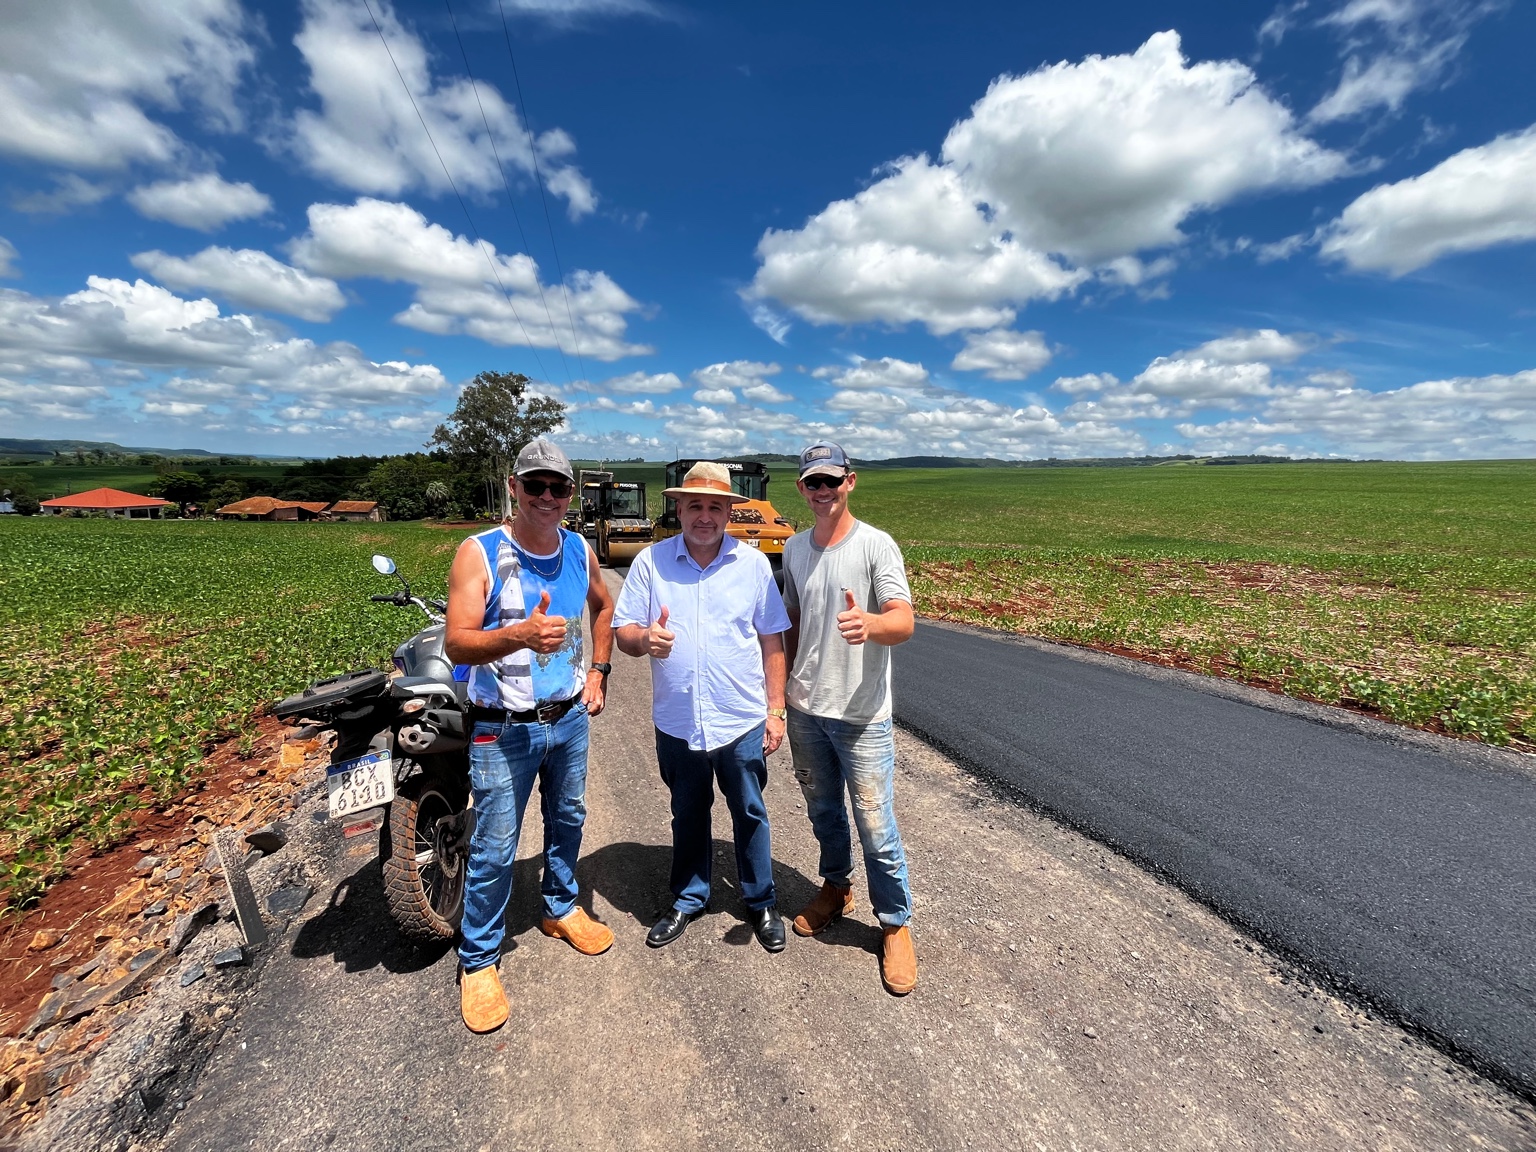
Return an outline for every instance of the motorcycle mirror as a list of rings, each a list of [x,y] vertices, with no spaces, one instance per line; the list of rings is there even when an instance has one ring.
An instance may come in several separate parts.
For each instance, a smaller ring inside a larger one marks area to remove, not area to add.
[[[372,557],[372,566],[380,575],[393,575],[396,571],[396,566],[392,559],[381,554],[374,554]]]

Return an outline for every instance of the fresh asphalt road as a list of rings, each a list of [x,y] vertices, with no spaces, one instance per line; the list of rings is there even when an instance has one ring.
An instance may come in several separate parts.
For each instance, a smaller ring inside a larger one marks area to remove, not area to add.
[[[1342,726],[1324,713],[1193,677],[967,630],[922,623],[896,660],[897,722],[1059,818],[1162,874],[1272,946],[1527,1090],[1536,1089],[1536,781],[1516,756],[1466,750],[1369,722]]]

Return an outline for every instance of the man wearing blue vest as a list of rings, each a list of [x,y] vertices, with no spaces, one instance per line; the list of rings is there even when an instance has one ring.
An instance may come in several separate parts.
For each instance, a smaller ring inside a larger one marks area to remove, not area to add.
[[[786,671],[783,634],[791,626],[765,556],[726,534],[732,506],[746,499],[733,491],[727,469],[716,462],[699,462],[667,496],[676,499],[681,534],[651,546],[637,557],[622,588],[614,620],[619,647],[630,656],[651,656],[655,737],[660,773],[671,795],[673,849],[670,884],[674,902],[649,931],[647,945],[659,948],[677,939],[705,910],[710,895],[713,848],[710,813],[717,781],[730,813],[741,894],[758,942],[771,953],[785,948],[784,925],[776,907],[768,818],[762,794],[767,777],[766,757],[779,747],[785,735],[784,687]]]
[[[608,949],[614,934],[579,907],[575,871],[584,825],[589,718],[602,711],[612,643],[612,603],[594,554],[581,536],[560,527],[575,485],[571,465],[560,448],[541,437],[522,448],[508,482],[517,505],[516,519],[463,541],[451,568],[444,648],[454,663],[473,665],[468,686],[473,724],[470,772],[476,822],[469,850],[459,953],[462,1016],[472,1032],[488,1032],[504,1024],[510,1013],[497,969],[521,823],[536,777],[539,782],[545,834],[542,931],[592,956]],[[583,606],[591,610],[594,664],[587,668],[581,626]]]

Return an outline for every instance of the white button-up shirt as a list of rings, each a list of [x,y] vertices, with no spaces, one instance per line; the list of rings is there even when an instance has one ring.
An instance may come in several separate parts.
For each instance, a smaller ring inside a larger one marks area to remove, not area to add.
[[[765,720],[767,705],[765,677],[759,636],[786,632],[791,624],[773,579],[770,563],[762,554],[726,535],[716,558],[703,569],[689,555],[683,535],[677,535],[642,551],[633,563],[617,601],[613,626],[652,625],[666,606],[669,613],[666,628],[675,634],[673,649],[667,659],[651,659],[653,682],[653,720],[658,730],[687,742],[693,750],[712,750],[725,746]]]

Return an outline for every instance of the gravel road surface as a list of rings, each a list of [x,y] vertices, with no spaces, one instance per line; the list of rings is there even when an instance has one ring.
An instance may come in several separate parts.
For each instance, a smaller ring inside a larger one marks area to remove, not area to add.
[[[317,891],[244,983],[219,985],[218,1011],[147,1008],[132,1046],[104,1057],[92,1108],[62,1109],[31,1147],[204,1150],[727,1149],[1416,1149],[1536,1147],[1536,1118],[1527,1104],[1385,1021],[1336,999],[1204,907],[1087,838],[1018,804],[905,733],[898,734],[898,807],[912,867],[921,982],[913,995],[894,999],[878,983],[878,934],[859,883],[859,911],[814,941],[792,936],[783,954],[762,952],[743,919],[726,828],[718,823],[715,908],[665,950],[646,949],[644,933],[664,903],[669,847],[667,798],[654,766],[647,665],[618,656],[608,712],[594,722],[586,844],[579,877],[591,911],[618,934],[610,953],[591,959],[539,934],[535,853],[542,839],[534,804],[524,831],[503,970],[513,1016],[499,1033],[472,1037],[458,1020],[453,953],[404,945],[388,922],[372,845],[347,845],[324,819],[318,794],[300,810],[285,869],[302,872]],[[816,852],[785,752],[773,758],[768,795],[781,904],[791,913],[816,890]],[[159,1084],[154,1124],[130,1141],[114,1124],[134,1077]],[[171,1038],[188,1014],[227,1021],[209,1058],[176,1054]]]
[[[1529,758],[1436,738],[1209,679],[973,630],[922,624],[897,663],[897,721],[939,748],[959,756],[1041,808],[1159,872],[1274,947],[1530,1092],[1536,1091],[1536,782]]]

